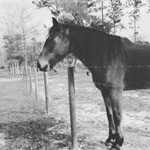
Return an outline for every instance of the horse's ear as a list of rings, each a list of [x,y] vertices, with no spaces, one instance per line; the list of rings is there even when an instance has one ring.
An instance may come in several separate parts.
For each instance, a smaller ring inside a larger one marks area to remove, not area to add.
[[[56,18],[52,17],[53,25],[54,26],[58,26],[58,20],[57,22]]]

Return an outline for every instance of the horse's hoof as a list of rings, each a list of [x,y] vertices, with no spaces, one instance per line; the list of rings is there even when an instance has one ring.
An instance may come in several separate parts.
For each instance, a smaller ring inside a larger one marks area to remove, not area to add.
[[[110,150],[120,150],[120,148],[118,147],[111,147]]]
[[[121,145],[122,147],[124,140],[123,136],[119,141],[118,143],[120,147]]]
[[[120,148],[123,144],[124,140],[123,136],[120,140],[117,140],[115,141],[110,149],[111,150],[120,150]]]
[[[106,140],[105,144],[107,147],[111,147],[113,145],[114,141],[110,140]]]
[[[114,143],[110,149],[111,150],[120,150],[120,146],[117,144],[118,145],[115,144]]]
[[[108,147],[110,147],[114,144],[111,142],[105,142],[105,145]]]
[[[123,144],[124,140],[123,136],[122,138],[118,140],[116,138],[116,141],[115,141],[110,149],[111,150],[120,150],[120,148]]]
[[[110,146],[111,146],[115,143],[115,139],[114,138],[110,138],[110,137],[106,140],[105,145],[109,147]]]

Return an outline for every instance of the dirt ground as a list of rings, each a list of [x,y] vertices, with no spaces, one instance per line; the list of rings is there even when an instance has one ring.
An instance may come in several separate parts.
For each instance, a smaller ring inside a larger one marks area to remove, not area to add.
[[[45,99],[43,81],[40,79],[39,86],[39,99],[37,103],[35,100],[34,94],[30,95],[25,89],[20,81],[0,82],[0,150],[60,150],[58,149],[66,150],[70,149],[70,130],[69,107],[68,92],[67,73],[62,73],[64,74],[49,77],[49,95],[50,99],[49,104],[49,115],[44,114],[45,108]],[[77,122],[78,144],[79,150],[107,150],[104,143],[108,135],[108,126],[104,104],[101,94],[95,87],[90,76],[86,76],[86,73],[77,70],[75,74],[76,99],[77,117]],[[123,118],[122,124],[125,138],[124,146],[120,150],[150,150],[150,90],[136,90],[132,91],[125,91],[122,96]]]

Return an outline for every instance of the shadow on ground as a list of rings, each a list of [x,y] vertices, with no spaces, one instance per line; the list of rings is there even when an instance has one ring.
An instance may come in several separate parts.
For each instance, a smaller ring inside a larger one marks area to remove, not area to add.
[[[0,130],[1,134],[3,134],[6,136],[4,138],[6,142],[5,147],[2,149],[11,150],[57,150],[66,148],[70,147],[70,136],[66,131],[67,131],[66,127],[67,127],[64,121],[57,121],[52,117],[50,118],[44,118],[36,120],[25,121],[21,122],[12,122],[8,124],[0,124]]]

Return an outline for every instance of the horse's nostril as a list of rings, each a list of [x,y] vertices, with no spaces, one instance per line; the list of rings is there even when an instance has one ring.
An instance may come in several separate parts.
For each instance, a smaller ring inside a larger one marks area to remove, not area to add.
[[[37,68],[40,69],[41,69],[41,66],[39,62],[37,62]]]
[[[48,68],[48,65],[47,63],[43,69],[45,72]]]
[[[39,61],[38,59],[37,64],[37,68],[41,71],[47,71],[49,66],[49,64],[45,61]]]

